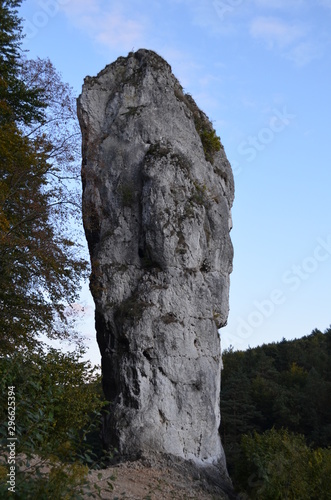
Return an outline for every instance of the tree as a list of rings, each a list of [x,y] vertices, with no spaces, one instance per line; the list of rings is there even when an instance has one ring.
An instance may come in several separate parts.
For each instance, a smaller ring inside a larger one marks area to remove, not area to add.
[[[15,498],[56,498],[85,498],[88,491],[88,467],[101,468],[104,456],[101,449],[101,442],[98,447],[91,439],[95,433],[100,433],[101,421],[101,412],[106,403],[101,396],[100,385],[100,377],[88,362],[81,360],[83,352],[77,351],[64,354],[52,348],[47,352],[40,348],[20,351],[0,358],[0,443],[3,448],[2,454],[5,458],[8,451],[8,395],[15,403],[15,422],[14,433],[18,440],[16,450]],[[8,465],[0,461],[0,498],[8,498]]]
[[[21,50],[22,27],[16,11],[22,0],[0,0],[0,330],[1,334],[0,351],[0,436],[6,455],[8,431],[8,385],[17,402],[15,431],[19,440],[19,452],[25,455],[17,457],[16,498],[81,498],[86,492],[87,464],[93,461],[93,450],[100,454],[92,440],[100,425],[100,412],[104,404],[96,388],[100,384],[91,367],[80,360],[80,353],[63,354],[53,349],[46,350],[37,342],[39,334],[46,333],[49,337],[66,338],[70,333],[70,316],[66,312],[67,305],[76,300],[80,281],[86,271],[86,261],[80,256],[71,222],[75,217],[80,219],[80,202],[77,191],[79,146],[80,138],[75,112],[75,103],[71,88],[65,84],[49,60],[28,61]],[[7,493],[7,467],[0,464],[0,497]],[[26,472],[30,458],[38,462],[31,465],[31,473]],[[45,461],[50,472],[46,475],[41,471]]]
[[[240,439],[243,434],[258,428],[258,422],[260,415],[256,409],[253,402],[250,391],[250,382],[240,365],[236,365],[232,361],[232,367],[234,371],[229,374],[228,369],[226,379],[222,378],[222,387],[220,404],[221,406],[221,427],[220,427],[222,443],[224,447],[229,472],[231,475],[240,450]]]
[[[310,446],[317,448],[331,446],[331,328],[323,333],[315,329],[311,335],[296,340],[264,345],[244,352],[229,350],[223,353],[224,368],[222,375],[221,411],[222,418],[221,433],[230,474],[242,456],[241,436],[253,431],[262,432],[273,428],[278,429],[285,428],[292,432],[303,434]]]
[[[16,8],[21,4],[21,0],[0,1],[0,213],[0,329],[2,333],[1,352],[6,353],[14,350],[17,345],[33,345],[41,332],[51,337],[64,338],[70,336],[70,323],[65,313],[66,306],[77,299],[81,277],[85,275],[87,264],[80,254],[70,223],[73,216],[80,217],[80,203],[77,196],[78,158],[79,139],[73,94],[69,86],[63,83],[49,60],[28,61],[21,53],[21,21],[18,17]]]
[[[331,484],[331,449],[321,449],[313,450],[308,447],[302,435],[291,433],[284,429],[280,430],[271,429],[261,435],[256,433],[243,436],[241,445],[243,452],[241,460],[237,465],[236,477],[238,486],[249,495],[245,498],[267,500],[285,499],[294,500],[298,499],[305,500],[326,500],[330,498]]]
[[[32,92],[36,88],[43,88],[43,98],[46,105],[42,121],[24,127],[25,135],[34,140],[43,144],[48,166],[47,176],[49,185],[48,193],[52,201],[52,212],[61,223],[61,231],[68,215],[81,218],[80,208],[81,204],[80,194],[77,190],[78,182],[80,188],[80,162],[77,161],[81,154],[81,135],[76,113],[76,100],[70,86],[62,81],[61,76],[56,70],[50,60],[38,58],[34,60],[23,59],[20,75],[28,90]],[[65,206],[65,215],[61,210]]]
[[[21,65],[21,41],[23,37],[22,32],[21,20],[18,16],[17,8],[21,5],[22,0],[0,0],[0,123],[11,121],[29,123],[33,120],[42,120],[43,116],[42,108],[45,106],[40,99],[40,89],[36,88],[28,89],[23,81],[19,76]]]

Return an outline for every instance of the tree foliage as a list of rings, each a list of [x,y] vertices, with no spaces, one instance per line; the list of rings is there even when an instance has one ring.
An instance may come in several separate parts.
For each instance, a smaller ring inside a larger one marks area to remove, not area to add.
[[[97,446],[91,438],[100,433],[101,411],[105,405],[100,390],[100,376],[90,363],[82,360],[82,353],[78,351],[64,354],[54,349],[44,350],[40,348],[33,351],[27,350],[6,356],[0,357],[0,441],[5,457],[8,432],[7,397],[9,387],[14,387],[16,406],[17,465],[16,474],[16,498],[81,498],[81,494],[87,487],[87,479],[88,467],[99,465],[102,454],[101,445]],[[5,497],[8,486],[5,481],[1,481],[0,496]],[[5,463],[0,464],[0,476],[6,477],[8,471]],[[47,474],[42,472],[46,466]]]
[[[331,449],[312,449],[306,445],[305,439],[302,435],[291,433],[284,429],[276,430],[274,428],[261,434],[255,433],[242,437],[242,456],[237,465],[236,480],[242,491],[245,491],[249,499],[274,500],[286,499],[291,500],[327,500],[331,498]]]
[[[49,338],[69,338],[71,316],[67,312],[68,306],[76,300],[81,278],[85,275],[87,266],[75,241],[76,235],[72,227],[72,221],[80,216],[80,198],[78,194],[80,139],[72,90],[62,79],[49,60],[28,60],[21,49],[22,29],[17,10],[22,0],[0,0],[0,333],[0,436],[2,451],[0,462],[0,498],[8,496],[7,483],[8,387],[15,393],[17,450],[15,498],[38,498],[43,499],[80,498],[86,493],[88,468],[102,455],[101,442],[97,441],[104,402],[101,395],[99,378],[89,364],[81,360],[82,351],[66,354],[51,348],[47,350],[39,340],[39,334],[47,334]]]
[[[0,5],[0,124],[10,121],[27,124],[34,120],[42,120],[44,104],[41,98],[41,90],[35,87],[29,89],[19,75],[22,66],[21,55],[22,26],[17,10],[20,6],[23,0],[1,0]]]
[[[69,322],[65,314],[66,306],[76,300],[80,281],[84,274],[87,265],[80,252],[71,229],[72,217],[80,217],[80,203],[75,182],[79,176],[79,136],[72,91],[68,85],[64,84],[49,60],[28,61],[21,52],[21,22],[16,12],[22,1],[16,0],[0,1],[0,210],[0,329],[2,333],[1,352],[10,352],[18,345],[32,345],[40,333],[46,333],[50,338],[69,336]]]
[[[245,351],[235,351],[231,349],[223,353],[223,363],[221,403],[221,412],[222,418],[221,433],[230,473],[238,482],[243,475],[242,465],[238,471],[238,464],[245,463],[245,467],[249,468],[247,447],[249,443],[250,453],[255,453],[253,445],[258,447],[272,439],[282,447],[288,436],[292,436],[295,441],[297,435],[304,436],[300,439],[307,441],[306,452],[315,465],[318,455],[329,457],[327,449],[331,443],[331,327],[323,333],[316,329],[311,335],[295,340],[269,344]],[[259,447],[258,457],[262,468],[269,468],[269,459],[274,460],[261,452]],[[299,496],[286,496],[284,492],[282,496],[259,496],[249,498],[307,498]],[[296,457],[293,450],[293,467],[298,465],[296,461],[302,458],[300,454]],[[283,429],[287,429],[290,434],[281,434]],[[255,468],[259,466],[251,455]],[[265,441],[259,441],[260,435],[264,436]],[[315,496],[310,498],[328,498]],[[250,485],[245,484],[246,491]]]
[[[7,430],[7,389],[10,385],[15,387],[15,395],[17,403],[16,414],[16,431],[21,451],[33,453],[37,450],[40,456],[48,456],[52,453],[59,458],[67,460],[78,451],[81,440],[84,440],[84,430],[94,411],[100,411],[103,405],[100,392],[97,388],[100,384],[97,368],[93,368],[89,362],[81,361],[82,353],[78,351],[66,354],[51,347],[46,353],[41,347],[33,351],[28,350],[0,358],[1,410],[2,436],[6,436]]]

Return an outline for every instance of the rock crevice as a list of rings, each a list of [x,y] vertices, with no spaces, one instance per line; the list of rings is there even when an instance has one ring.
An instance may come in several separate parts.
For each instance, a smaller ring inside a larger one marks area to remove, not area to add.
[[[83,184],[83,220],[91,258],[92,270],[90,287],[95,301],[97,337],[102,357],[102,370],[105,395],[111,402],[111,410],[104,427],[105,444],[115,447],[121,455],[131,457],[157,452],[175,456],[202,464],[223,463],[224,458],[218,431],[220,420],[219,404],[221,359],[218,328],[225,324],[228,316],[229,276],[232,269],[233,250],[229,236],[234,189],[232,172],[222,145],[206,115],[198,108],[192,97],[184,93],[169,64],[154,52],[142,49],[110,64],[94,78],[86,77],[78,103],[78,112],[83,138],[82,180]]]

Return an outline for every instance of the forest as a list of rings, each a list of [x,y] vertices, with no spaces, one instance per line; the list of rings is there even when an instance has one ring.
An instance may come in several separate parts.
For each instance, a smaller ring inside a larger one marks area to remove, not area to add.
[[[296,340],[267,344],[244,351],[227,350],[223,354],[223,361],[221,401],[221,433],[230,475],[238,491],[245,492],[249,498],[273,499],[277,498],[324,499],[331,498],[331,327],[323,333],[316,329],[309,335]]]

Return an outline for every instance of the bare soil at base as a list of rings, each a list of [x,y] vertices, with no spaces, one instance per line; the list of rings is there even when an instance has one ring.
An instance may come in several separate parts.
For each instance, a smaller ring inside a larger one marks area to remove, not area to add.
[[[188,472],[187,474],[161,463],[147,463],[143,460],[139,460],[134,462],[127,462],[99,471],[91,471],[89,475],[92,492],[94,484],[101,489],[101,497],[104,499],[109,499],[152,500],[227,500],[229,496],[220,492],[205,491],[209,489],[204,480]],[[100,473],[102,477],[100,480]]]

